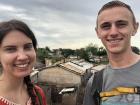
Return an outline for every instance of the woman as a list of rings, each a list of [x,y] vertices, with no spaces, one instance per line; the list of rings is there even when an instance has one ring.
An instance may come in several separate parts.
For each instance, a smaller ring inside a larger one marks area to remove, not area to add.
[[[33,33],[26,24],[18,20],[11,20],[9,21],[0,23],[0,62],[2,66],[2,73],[0,76],[0,105],[46,105],[45,95],[44,94],[41,88],[32,84],[30,78],[30,74],[34,65],[36,58],[37,41]]]

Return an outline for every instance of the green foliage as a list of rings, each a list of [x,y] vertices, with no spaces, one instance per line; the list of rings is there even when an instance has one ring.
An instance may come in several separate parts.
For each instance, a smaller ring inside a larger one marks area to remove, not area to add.
[[[86,52],[89,52],[93,54],[91,55],[97,55],[98,51],[98,46],[97,45],[93,45],[91,42],[86,48]]]
[[[48,56],[48,53],[45,48],[38,48],[37,51],[37,58],[43,63],[45,63],[45,58],[49,57]]]
[[[77,56],[77,58],[87,60],[85,61],[90,61],[90,57],[92,60],[93,56],[103,56],[107,55],[107,54],[106,50],[102,47],[98,47],[97,45],[93,45],[91,42],[87,47],[79,49],[74,50],[70,49],[64,49],[60,48],[58,49],[54,49],[52,52],[48,46],[47,46],[44,48],[38,48],[37,51],[37,56],[39,60],[43,63],[45,63],[45,58],[47,58],[52,59],[52,63],[54,63],[63,59],[65,60],[66,57],[67,59],[70,55]]]
[[[91,42],[86,48],[86,52],[91,53],[93,55],[98,56],[102,56],[107,55],[107,53],[104,47],[98,47],[97,45],[93,45]]]
[[[98,48],[97,55],[99,56],[103,56],[107,55],[106,49],[102,48],[104,47],[99,47],[101,48]]]
[[[51,52],[50,48],[47,46],[46,45],[45,49],[47,52]]]
[[[62,49],[62,54],[64,58],[66,58],[71,55],[74,55],[74,50],[70,49]]]
[[[79,49],[76,50],[76,55],[81,59],[83,59],[87,61],[89,61],[89,59],[88,52],[83,48]]]

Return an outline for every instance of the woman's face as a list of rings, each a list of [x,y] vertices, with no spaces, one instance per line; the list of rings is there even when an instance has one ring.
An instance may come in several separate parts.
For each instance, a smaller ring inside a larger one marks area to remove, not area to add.
[[[18,77],[18,78],[22,78],[30,74],[34,65],[34,64],[36,60],[36,54],[35,50],[33,46],[32,40],[29,38],[23,33],[19,31],[15,30],[10,32],[4,37],[0,46],[0,61],[2,65],[3,69],[3,71],[4,75]]]

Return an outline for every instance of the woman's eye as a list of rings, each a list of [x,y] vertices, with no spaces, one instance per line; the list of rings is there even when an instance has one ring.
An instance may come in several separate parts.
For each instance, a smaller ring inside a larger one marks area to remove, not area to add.
[[[16,48],[14,47],[7,47],[9,48],[5,48],[5,51],[9,53],[12,53],[16,51]]]
[[[33,44],[26,44],[24,47],[25,50],[31,50],[33,48]]]

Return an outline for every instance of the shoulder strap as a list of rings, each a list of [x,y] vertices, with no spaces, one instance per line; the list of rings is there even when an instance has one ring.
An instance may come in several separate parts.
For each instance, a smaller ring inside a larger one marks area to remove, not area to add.
[[[108,91],[100,92],[100,96],[104,102],[106,100],[110,97],[124,94],[139,94],[139,91],[140,87],[117,87],[115,88],[111,89],[113,90]]]
[[[92,84],[92,88],[91,93],[93,97],[93,99],[96,105],[100,105],[100,98],[101,100],[100,95],[101,90],[102,91],[103,77],[103,73],[104,69],[100,71],[99,71],[94,74],[94,76]]]

